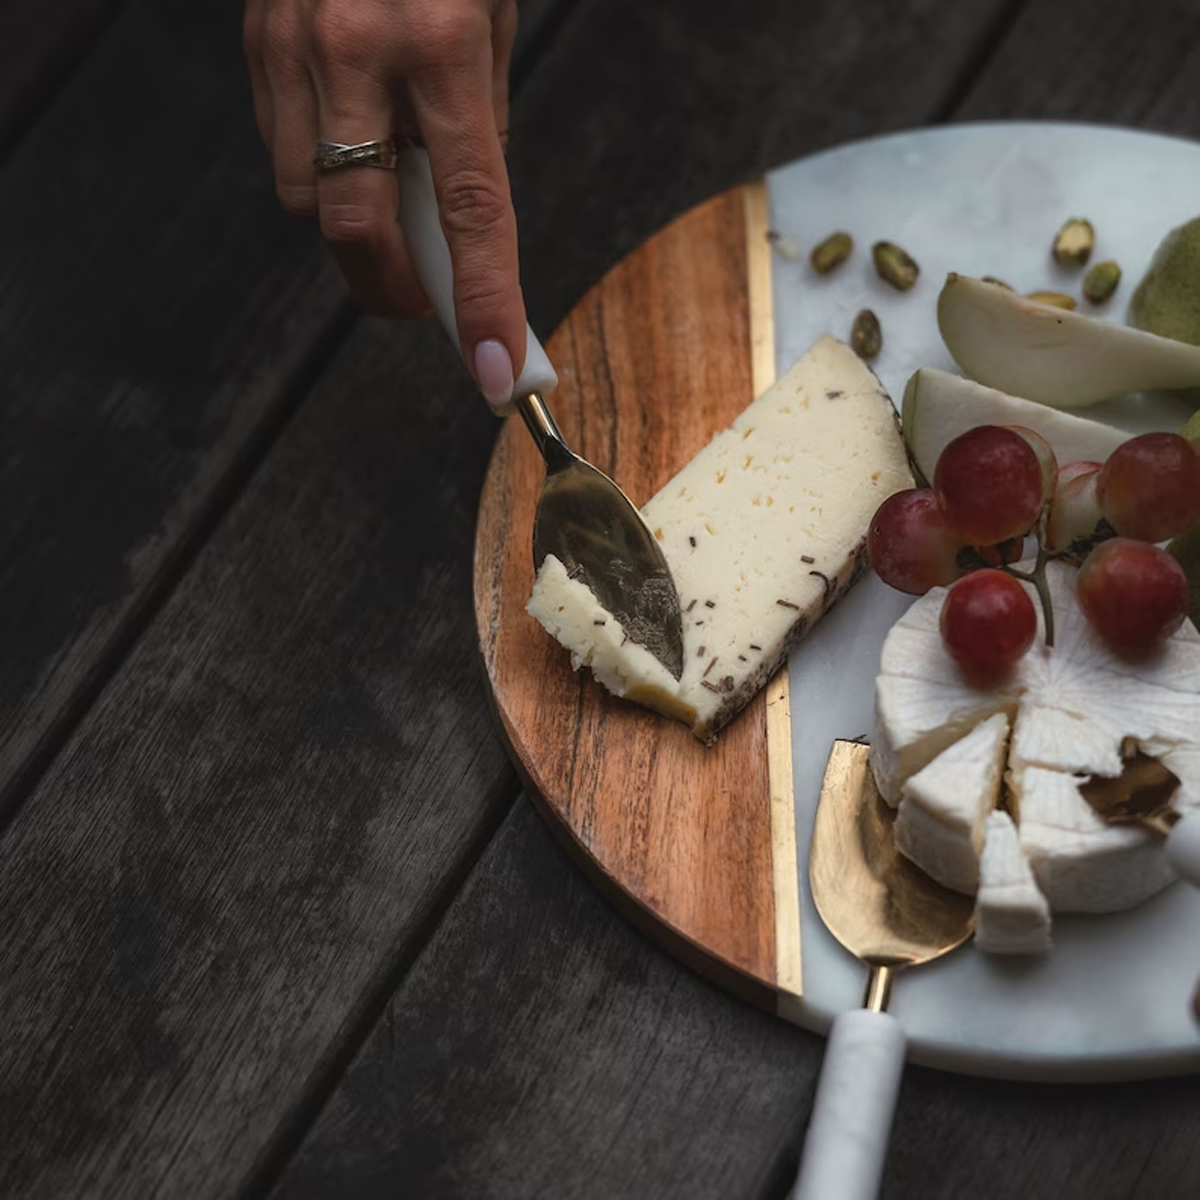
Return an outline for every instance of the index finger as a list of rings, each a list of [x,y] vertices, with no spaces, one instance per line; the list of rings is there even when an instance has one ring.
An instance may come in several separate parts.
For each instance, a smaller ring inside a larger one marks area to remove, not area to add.
[[[495,369],[494,342],[504,347],[515,378],[524,366],[526,315],[520,287],[516,221],[494,105],[492,48],[490,38],[468,47],[451,64],[428,67],[412,74],[409,89],[416,120],[427,150],[441,219],[453,266],[456,321],[464,358],[485,391],[490,391],[481,375]]]

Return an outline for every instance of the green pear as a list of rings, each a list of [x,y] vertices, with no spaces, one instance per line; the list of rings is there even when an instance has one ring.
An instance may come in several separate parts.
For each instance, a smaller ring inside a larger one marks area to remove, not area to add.
[[[1200,216],[1170,231],[1159,245],[1144,276],[1135,291],[1128,308],[1128,322],[1135,327],[1158,335],[1200,346]]]

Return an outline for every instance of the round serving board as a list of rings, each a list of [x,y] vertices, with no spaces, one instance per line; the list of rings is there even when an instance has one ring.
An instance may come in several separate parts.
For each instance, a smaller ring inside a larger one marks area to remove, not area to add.
[[[953,369],[937,334],[933,308],[946,271],[1001,275],[1019,289],[1079,289],[1048,260],[1048,242],[1066,216],[1088,215],[1099,229],[1098,257],[1117,257],[1129,280],[1106,316],[1116,320],[1161,235],[1192,215],[1200,190],[1200,146],[1174,139],[1085,125],[961,125],[873,139],[816,155],[715,199],[682,217],[614,268],[577,306],[546,347],[562,378],[550,405],[569,443],[642,504],[823,332],[846,338],[855,311],[872,306],[883,323],[885,348],[874,366],[897,404],[910,372],[920,365]],[[519,771],[558,835],[628,914],[681,958],[751,1000],[815,1031],[860,1000],[866,971],[833,940],[815,913],[807,883],[808,834],[831,741],[870,732],[873,678],[883,635],[910,600],[867,578],[803,642],[780,677],[706,749],[685,728],[608,696],[523,610],[535,580],[530,537],[544,467],[523,425],[510,421],[501,431],[481,499],[475,562],[476,621],[495,707]],[[1188,1003],[1200,969],[1200,893],[1179,885],[1126,915],[1055,920],[1056,950],[1042,959],[1001,963],[969,948],[899,977],[891,1008],[904,1024],[913,1061],[985,1075],[1053,1079],[1135,1078],[1200,1070],[1200,1030]],[[922,279],[910,294],[891,293],[872,273],[866,248],[880,237],[901,243],[922,263]],[[766,236],[771,229],[806,250],[837,227],[859,240],[854,258],[826,280]],[[1130,428],[1177,428],[1190,407],[1171,400],[1088,410]]]

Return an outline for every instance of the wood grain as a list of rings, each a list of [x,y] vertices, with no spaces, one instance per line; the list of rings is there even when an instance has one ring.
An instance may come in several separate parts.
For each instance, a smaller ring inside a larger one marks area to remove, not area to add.
[[[776,958],[765,703],[761,695],[706,749],[687,729],[610,696],[585,672],[573,673],[565,653],[523,609],[533,585],[532,522],[545,467],[523,425],[511,421],[501,434],[481,499],[475,564],[477,618],[483,652],[501,724],[532,792],[637,920],[642,915],[690,959],[759,1003],[774,1005]],[[580,303],[547,347],[563,378],[552,405],[569,445],[618,481],[638,505],[650,497],[753,399],[745,198],[738,188],[686,214],[616,267]]]

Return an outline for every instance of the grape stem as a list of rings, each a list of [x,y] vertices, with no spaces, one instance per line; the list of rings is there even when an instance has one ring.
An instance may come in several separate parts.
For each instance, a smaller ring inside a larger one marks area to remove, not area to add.
[[[1053,606],[1046,574],[1046,563],[1056,556],[1048,552],[1045,548],[1049,507],[1047,502],[1040,513],[1037,528],[1037,555],[1033,571],[1026,572],[1005,564],[1002,568],[1005,572],[1021,580],[1031,583],[1037,592],[1043,613],[1045,630],[1045,643],[1047,647],[1054,647],[1054,621]]]

